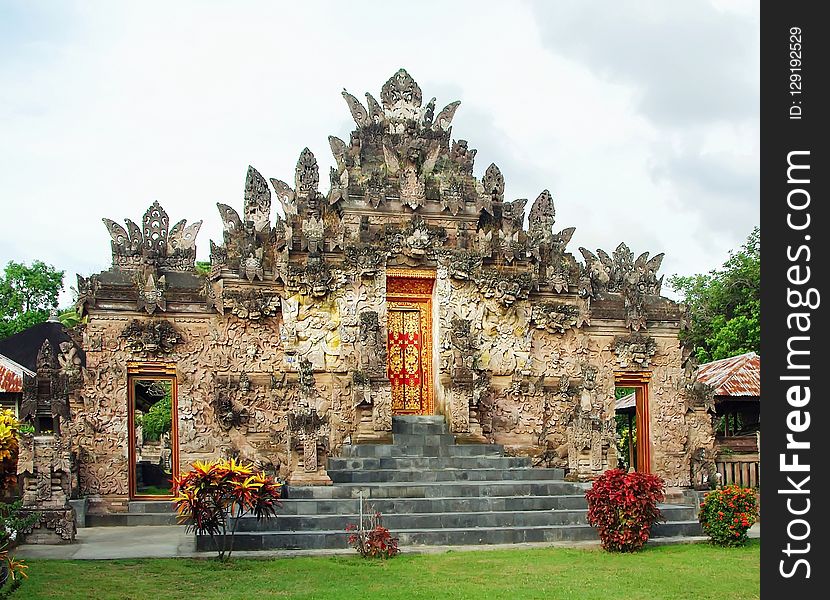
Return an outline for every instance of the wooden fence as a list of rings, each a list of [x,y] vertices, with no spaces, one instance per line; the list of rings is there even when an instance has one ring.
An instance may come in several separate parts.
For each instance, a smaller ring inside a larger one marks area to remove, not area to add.
[[[725,486],[735,484],[744,487],[754,488],[760,486],[760,458],[758,453],[752,453],[750,454],[719,454],[715,461],[716,470],[721,476],[721,484]]]

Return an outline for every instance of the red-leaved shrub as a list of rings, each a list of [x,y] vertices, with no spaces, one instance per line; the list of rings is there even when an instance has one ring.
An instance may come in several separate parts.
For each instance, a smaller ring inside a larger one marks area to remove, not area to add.
[[[603,548],[610,551],[629,552],[640,550],[649,538],[651,525],[663,519],[657,504],[664,499],[664,483],[658,476],[635,472],[627,473],[619,468],[607,471],[595,480],[591,489],[585,493],[589,508],[588,515],[588,522],[597,529]]]
[[[351,523],[345,529],[349,533],[348,542],[363,558],[381,558],[385,559],[393,557],[399,553],[398,538],[392,536],[388,528],[383,527],[381,513],[377,512],[369,516],[369,526],[365,528]]]

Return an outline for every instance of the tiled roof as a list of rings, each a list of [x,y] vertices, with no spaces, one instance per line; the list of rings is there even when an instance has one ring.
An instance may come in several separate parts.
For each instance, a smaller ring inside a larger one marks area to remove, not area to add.
[[[633,392],[625,396],[616,399],[615,404],[615,410],[619,410],[636,407],[636,394],[637,393]]]
[[[21,392],[23,388],[23,379],[24,375],[34,376],[34,373],[4,355],[0,354],[0,392],[13,393]]]
[[[741,397],[760,397],[761,393],[760,380],[760,357],[754,352],[748,353],[700,365],[697,380],[714,388],[714,396]]]

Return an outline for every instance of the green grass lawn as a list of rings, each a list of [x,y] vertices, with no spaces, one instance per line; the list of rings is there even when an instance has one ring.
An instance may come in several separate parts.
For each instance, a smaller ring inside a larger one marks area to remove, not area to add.
[[[153,600],[157,598],[185,598],[197,600],[250,598],[387,599],[479,598],[484,599],[627,599],[739,600],[759,597],[759,540],[751,540],[748,546],[736,549],[722,549],[702,544],[651,547],[637,554],[619,555],[595,549],[573,549],[557,548],[451,552],[439,554],[404,555],[385,562],[360,559],[356,556],[307,557],[272,559],[237,559],[226,565],[213,560],[167,559],[92,561],[29,560],[29,579],[13,598]]]

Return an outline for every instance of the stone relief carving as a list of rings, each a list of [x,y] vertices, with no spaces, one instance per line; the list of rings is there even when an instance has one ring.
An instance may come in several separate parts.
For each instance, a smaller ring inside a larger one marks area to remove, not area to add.
[[[69,397],[70,391],[79,380],[73,380],[61,365],[54,349],[47,338],[41,346],[36,358],[36,371],[34,377],[24,373],[20,409],[18,417],[21,421],[31,421],[37,414],[47,415],[64,420],[70,419]],[[55,425],[55,430],[60,431],[60,420]]]
[[[531,315],[531,321],[537,329],[544,329],[551,333],[563,333],[569,329],[580,326],[580,309],[576,306],[568,304],[554,303],[541,303],[533,305]]]
[[[242,427],[247,421],[250,416],[244,400],[250,391],[250,382],[246,374],[242,372],[238,383],[235,387],[229,382],[217,385],[214,401],[214,408],[217,422],[225,430]]]
[[[165,276],[160,276],[157,281],[153,274],[149,274],[143,286],[138,285],[138,300],[137,309],[146,311],[150,316],[157,310],[166,311],[166,302],[165,295],[166,285]]]
[[[652,357],[656,354],[657,350],[656,342],[649,336],[638,334],[634,334],[626,336],[617,336],[614,340],[612,349],[616,357],[619,368],[624,369],[634,368],[647,369],[650,367]]]
[[[144,214],[141,228],[129,219],[125,219],[127,229],[107,218],[103,220],[112,238],[111,245],[113,261],[113,267],[123,270],[136,270],[148,265],[172,271],[193,271],[196,253],[195,246],[195,239],[203,221],[198,221],[186,227],[186,220],[181,220],[171,228],[168,215],[158,202],[154,202]]]
[[[23,435],[20,441],[20,451],[18,465],[22,491],[22,504],[24,513],[35,512],[39,515],[37,521],[23,531],[28,537],[27,542],[55,544],[72,543],[75,539],[76,529],[74,509],[68,503],[69,498],[78,491],[71,485],[76,474],[75,457],[66,444],[59,435],[43,436]]]
[[[127,350],[137,353],[147,353],[151,355],[170,354],[178,344],[182,342],[182,336],[168,320],[152,321],[142,321],[134,319],[122,330],[121,335],[126,341]]]

